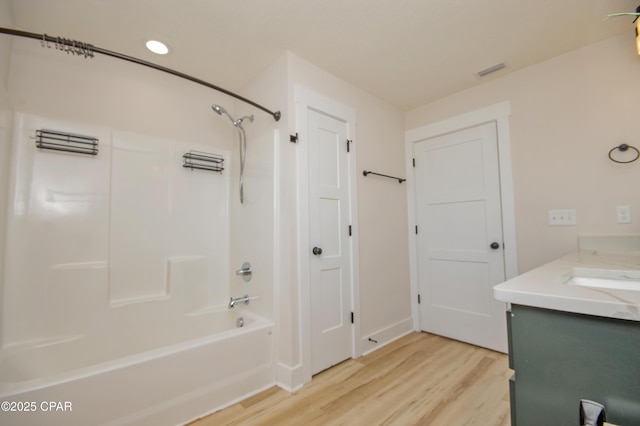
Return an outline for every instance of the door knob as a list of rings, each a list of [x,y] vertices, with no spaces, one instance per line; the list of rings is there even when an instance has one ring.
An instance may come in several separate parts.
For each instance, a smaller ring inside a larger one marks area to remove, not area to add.
[[[490,244],[490,248],[494,250],[495,250],[499,249],[500,245],[498,242],[494,242]]]
[[[318,247],[314,247],[312,251],[313,254],[316,255],[321,255],[322,253],[322,249]]]

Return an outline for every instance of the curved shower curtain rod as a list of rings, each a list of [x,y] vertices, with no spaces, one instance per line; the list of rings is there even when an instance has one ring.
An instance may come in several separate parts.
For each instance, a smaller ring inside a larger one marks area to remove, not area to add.
[[[51,42],[65,47],[68,52],[92,57],[94,52],[124,60],[142,65],[180,77],[218,91],[251,105],[271,115],[277,122],[281,117],[280,111],[274,112],[248,99],[230,91],[184,73],[146,61],[133,57],[74,40],[66,39],[58,37],[52,37],[45,34],[40,34],[0,27],[0,33],[40,40],[42,42]]]

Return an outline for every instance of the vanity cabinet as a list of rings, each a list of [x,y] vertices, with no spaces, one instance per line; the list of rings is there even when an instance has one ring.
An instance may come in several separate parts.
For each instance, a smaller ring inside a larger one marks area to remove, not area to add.
[[[509,366],[515,372],[510,381],[511,409],[511,421],[514,426],[539,425],[578,425],[580,400],[587,399],[604,404],[608,422],[621,425],[640,425],[640,322],[636,321],[593,316],[512,304],[507,316],[509,339]]]

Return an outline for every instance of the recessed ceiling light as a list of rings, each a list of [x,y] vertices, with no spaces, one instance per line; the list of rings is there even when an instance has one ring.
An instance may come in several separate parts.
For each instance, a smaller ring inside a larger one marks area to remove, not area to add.
[[[155,40],[150,40],[146,42],[146,47],[152,52],[160,55],[164,55],[168,53],[169,49],[167,45],[159,41]]]

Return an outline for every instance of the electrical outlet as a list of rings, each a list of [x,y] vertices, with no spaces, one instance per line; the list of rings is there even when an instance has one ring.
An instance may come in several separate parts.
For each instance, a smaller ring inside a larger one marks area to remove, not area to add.
[[[622,224],[627,224],[631,223],[631,213],[630,206],[617,206],[617,223]]]
[[[576,209],[566,209],[564,210],[548,210],[548,222],[550,226],[571,226],[576,225]]]

